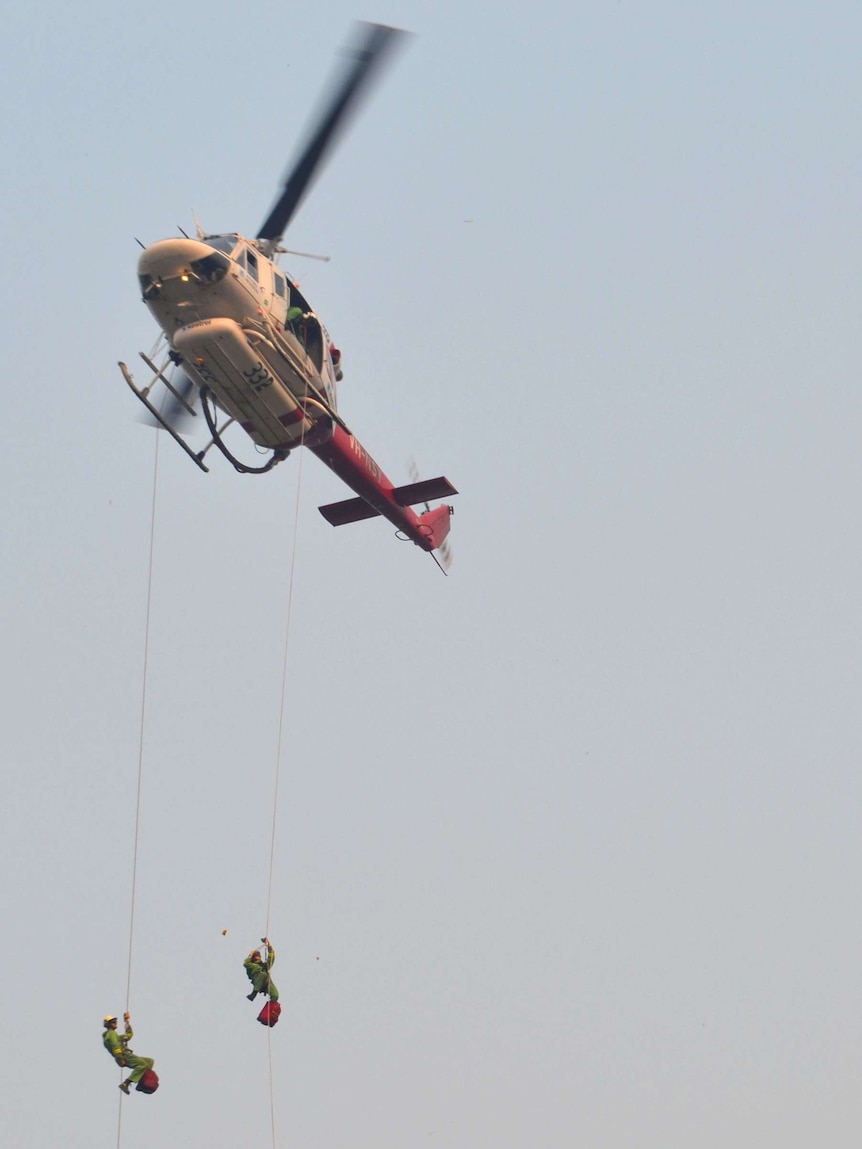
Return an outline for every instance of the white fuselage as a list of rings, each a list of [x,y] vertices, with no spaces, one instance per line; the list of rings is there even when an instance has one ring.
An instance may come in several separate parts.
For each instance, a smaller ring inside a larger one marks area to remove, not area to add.
[[[217,401],[261,447],[290,447],[306,435],[316,415],[336,407],[336,375],[328,333],[297,290],[276,265],[252,244],[235,234],[204,239],[177,238],[159,241],[146,248],[138,261],[138,274],[144,301],[195,383],[207,387]]]

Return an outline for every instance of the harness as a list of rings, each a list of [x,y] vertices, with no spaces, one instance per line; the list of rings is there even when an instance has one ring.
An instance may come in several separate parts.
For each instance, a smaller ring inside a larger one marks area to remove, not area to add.
[[[115,1049],[109,1046],[109,1050],[119,1066],[124,1068],[126,1064],[125,1057],[127,1051],[127,1043],[129,1039],[123,1035],[115,1034],[119,1044]]]

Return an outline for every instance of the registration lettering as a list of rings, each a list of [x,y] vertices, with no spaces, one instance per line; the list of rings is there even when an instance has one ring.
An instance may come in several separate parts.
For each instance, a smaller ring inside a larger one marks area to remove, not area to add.
[[[361,461],[364,467],[375,480],[379,481],[382,473],[378,465],[368,452],[355,437],[351,434],[350,439],[351,448]]]

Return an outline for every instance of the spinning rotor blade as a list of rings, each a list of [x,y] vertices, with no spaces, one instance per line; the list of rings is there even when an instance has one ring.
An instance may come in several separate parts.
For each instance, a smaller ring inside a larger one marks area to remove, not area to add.
[[[194,408],[197,398],[197,394],[194,382],[184,370],[180,369],[171,381],[178,395],[168,392],[163,409],[163,413],[169,422],[175,423],[186,420],[195,413],[188,408]]]
[[[278,242],[296,211],[331,146],[345,127],[351,113],[356,110],[358,98],[396,41],[405,35],[402,30],[375,24],[359,24],[364,31],[363,40],[347,54],[354,56],[354,62],[346,77],[329,102],[325,112],[285,182],[283,191],[258,233],[258,239]]]
[[[177,394],[166,389],[159,409],[166,421],[172,425],[176,430],[181,432],[187,428],[196,413],[193,409],[197,402],[198,397],[194,382],[184,370],[180,369],[172,376],[171,383]],[[147,413],[141,417],[141,421],[158,428],[159,422],[151,415]]]

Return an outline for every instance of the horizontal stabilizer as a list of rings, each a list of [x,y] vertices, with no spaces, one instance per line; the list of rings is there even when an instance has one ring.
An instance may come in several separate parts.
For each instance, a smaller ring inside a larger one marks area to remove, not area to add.
[[[423,480],[394,488],[392,494],[394,501],[401,506],[408,506],[418,503],[447,497],[458,493],[449,480],[442,476],[433,479]]]
[[[358,521],[378,516],[379,512],[375,509],[360,496],[319,507],[320,512],[331,525],[336,526]]]

